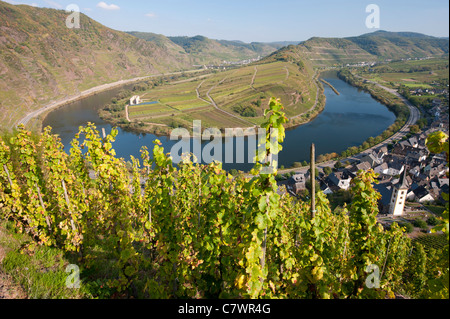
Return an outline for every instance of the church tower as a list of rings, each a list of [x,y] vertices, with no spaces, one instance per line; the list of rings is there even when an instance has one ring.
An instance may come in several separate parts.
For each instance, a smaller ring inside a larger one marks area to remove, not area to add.
[[[406,177],[407,171],[406,166],[403,173],[401,176],[399,183],[393,186],[392,194],[389,209],[389,214],[396,216],[401,216],[403,215],[406,199],[409,187]]]

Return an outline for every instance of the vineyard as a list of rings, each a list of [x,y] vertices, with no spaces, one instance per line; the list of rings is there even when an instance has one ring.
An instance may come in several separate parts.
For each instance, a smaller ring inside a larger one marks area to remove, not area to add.
[[[270,132],[266,137],[265,151],[257,154],[258,161],[252,172],[253,178],[233,177],[221,168],[221,164],[196,165],[188,157],[176,168],[167,152],[156,142],[151,155],[146,147],[141,150],[141,159],[131,157],[132,169],[127,169],[126,161],[117,158],[112,145],[117,134],[116,129],[103,139],[93,124],[81,128],[71,145],[70,155],[66,154],[58,137],[53,135],[49,127],[37,138],[22,127],[9,139],[0,139],[0,217],[13,222],[18,229],[31,235],[38,244],[58,248],[73,259],[81,270],[82,285],[88,286],[95,281],[97,295],[110,298],[147,298],[158,299],[181,298],[286,298],[293,299],[394,298],[397,291],[413,291],[409,284],[424,274],[416,272],[422,260],[411,249],[413,245],[396,223],[387,231],[377,223],[377,201],[380,195],[372,188],[375,178],[373,171],[359,173],[353,182],[351,205],[332,212],[325,194],[318,191],[314,201],[297,201],[287,195],[280,195],[274,174],[267,174],[262,171],[273,163],[264,160],[281,151],[284,138],[284,125],[287,120],[279,101],[272,99],[262,127],[268,130],[274,128],[279,129],[278,144],[270,143]],[[446,249],[438,253],[443,256],[433,264],[433,280],[444,285],[426,284],[415,286],[414,294],[431,298],[448,298],[448,236]]]
[[[301,68],[296,64],[285,62],[273,62],[270,63],[250,65],[231,70],[216,72],[179,81],[161,82],[155,82],[149,87],[141,92],[142,101],[155,102],[129,106],[129,118],[131,122],[125,125],[131,125],[139,123],[137,128],[141,131],[152,131],[157,127],[167,135],[169,128],[183,127],[191,130],[193,120],[201,120],[205,127],[216,127],[220,129],[240,127],[249,127],[258,126],[264,122],[264,107],[268,105],[271,96],[278,96],[285,107],[285,111],[288,117],[300,116],[316,107],[313,112],[318,113],[324,105],[322,87],[318,89],[312,68],[308,66]],[[124,115],[123,109],[116,106],[125,106],[129,100],[129,96],[121,96],[116,103],[102,111],[103,118],[116,125],[123,125]],[[249,111],[243,112],[236,111],[236,107]],[[301,123],[297,120],[290,125]],[[301,122],[305,122],[308,118],[304,118]]]
[[[426,248],[424,249],[430,249],[430,248],[438,250],[440,250],[444,249],[445,245],[448,244],[446,237],[442,234],[439,235],[433,234],[429,235],[426,235],[418,237],[415,241],[419,242],[421,244]]]

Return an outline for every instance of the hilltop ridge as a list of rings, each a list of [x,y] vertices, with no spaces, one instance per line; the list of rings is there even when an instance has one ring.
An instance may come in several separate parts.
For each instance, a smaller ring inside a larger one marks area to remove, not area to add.
[[[237,61],[257,58],[266,56],[281,48],[287,43],[292,42],[283,42],[265,43],[257,42],[247,43],[237,40],[232,41],[228,40],[219,40],[211,39],[201,35],[191,37],[185,36],[166,36],[149,32],[139,32],[133,31],[128,33],[142,39],[156,43],[161,46],[175,50],[180,54],[188,56],[192,64],[219,64],[225,61]]]

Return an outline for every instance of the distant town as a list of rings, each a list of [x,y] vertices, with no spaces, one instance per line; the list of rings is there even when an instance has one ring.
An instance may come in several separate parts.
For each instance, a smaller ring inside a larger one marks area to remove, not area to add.
[[[221,70],[225,70],[229,68],[232,68],[241,66],[249,64],[255,62],[259,61],[263,58],[260,56],[256,57],[258,58],[247,59],[238,61],[221,61],[223,62],[219,64],[197,65],[193,65],[193,67],[204,68],[202,69],[209,70],[215,70],[213,69]]]

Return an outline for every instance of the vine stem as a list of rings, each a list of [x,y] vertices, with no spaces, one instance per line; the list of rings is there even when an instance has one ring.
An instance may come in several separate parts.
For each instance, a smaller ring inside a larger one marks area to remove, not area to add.
[[[3,166],[4,170],[7,175],[9,183],[10,183],[11,189],[13,188],[13,184],[11,178],[7,167],[5,163]]]
[[[389,257],[389,252],[390,246],[392,239],[396,236],[392,236],[390,240],[388,246],[385,259],[382,272],[380,277],[380,281],[382,277],[383,277],[387,261],[388,255]]]
[[[267,227],[264,231],[264,240],[262,246],[263,254],[261,258],[261,268],[264,269],[265,265],[266,254],[267,244]]]
[[[41,206],[45,213],[46,210],[45,207],[41,194],[39,186],[38,187],[37,182],[35,185],[37,190],[38,196]],[[50,232],[51,230],[51,224],[47,215],[46,213],[45,215],[45,219],[49,229]]]

